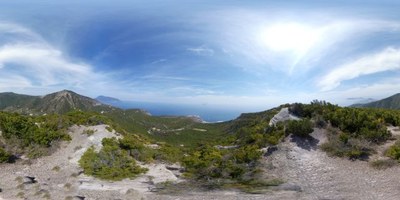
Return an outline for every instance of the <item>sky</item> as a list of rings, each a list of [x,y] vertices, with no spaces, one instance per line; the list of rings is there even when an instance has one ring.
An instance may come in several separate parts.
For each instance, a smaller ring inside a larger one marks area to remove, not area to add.
[[[0,2],[0,92],[12,92],[36,95],[41,95],[66,89],[91,97],[104,95],[130,101],[157,102],[257,110],[269,108],[285,103],[300,102],[307,103],[315,99],[326,100],[335,104],[346,105],[370,99],[380,99],[400,92],[400,11],[400,2],[395,0],[346,0],[326,1],[322,0],[258,1],[184,0],[155,1],[151,0],[115,0],[111,1],[97,0],[67,0],[52,1],[34,0],[5,0]]]

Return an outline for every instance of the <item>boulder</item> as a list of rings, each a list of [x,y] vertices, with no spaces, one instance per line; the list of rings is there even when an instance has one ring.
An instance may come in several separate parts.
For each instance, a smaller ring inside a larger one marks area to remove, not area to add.
[[[35,177],[29,176],[24,176],[23,180],[23,184],[32,184],[37,183],[37,180],[36,182]]]
[[[85,200],[86,197],[78,195],[77,195],[72,198],[75,200]]]

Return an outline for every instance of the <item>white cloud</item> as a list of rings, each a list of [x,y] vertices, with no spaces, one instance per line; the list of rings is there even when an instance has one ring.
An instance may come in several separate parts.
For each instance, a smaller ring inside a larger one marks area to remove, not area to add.
[[[20,26],[16,24],[4,22],[0,22],[0,32],[3,33],[14,33],[29,35],[35,37],[39,37],[39,36],[30,30],[24,27]]]
[[[0,80],[0,90],[5,91],[12,91],[16,89],[25,88],[30,87],[32,83],[26,78],[21,76],[9,74],[2,74],[3,77]]]
[[[155,64],[162,63],[167,61],[167,59],[158,59],[160,60],[156,60],[152,62],[151,63],[151,64]]]
[[[92,72],[88,65],[71,62],[64,58],[61,52],[47,45],[39,44],[41,45],[21,44],[17,44],[15,45],[6,45],[0,48],[0,66],[3,66],[1,71],[13,71],[15,74],[24,75],[39,82],[40,85],[46,86],[61,83],[65,81],[80,81],[87,77]]]
[[[400,49],[397,49],[389,47],[378,53],[371,55],[367,55],[351,62],[342,65],[336,68],[320,79],[317,84],[321,89],[323,91],[328,91],[333,89],[339,86],[342,81],[354,79],[361,76],[381,72],[392,70],[400,70]]]
[[[57,90],[65,89],[82,90],[83,86],[85,87],[85,93],[90,93],[99,92],[98,88],[111,87],[115,87],[109,84],[113,81],[103,73],[96,72],[94,68],[87,64],[70,59],[60,50],[54,46],[48,43],[36,33],[26,28],[16,24],[0,22],[0,36],[4,34],[8,36],[0,44],[0,91],[12,91],[31,94],[40,92],[42,94],[49,92],[53,92]]]
[[[341,105],[346,106],[355,103],[354,99],[351,99],[351,97],[355,97],[367,99],[371,98],[374,99],[382,99],[400,92],[399,86],[400,84],[400,78],[393,78],[391,79],[385,79],[378,82],[372,84],[359,86],[351,88],[344,90],[334,90],[323,92],[318,92],[306,95],[312,96],[315,99],[319,99],[326,100],[332,103]]]
[[[202,46],[198,47],[190,48],[187,48],[188,51],[193,52],[199,55],[214,55],[214,51],[213,49]]]
[[[350,52],[354,46],[354,52],[367,39],[373,39],[377,34],[384,33],[392,33],[400,32],[400,24],[398,21],[365,19],[352,17],[340,16],[334,13],[306,12],[302,13],[301,18],[296,15],[288,15],[284,12],[279,12],[273,9],[269,10],[265,8],[261,10],[252,9],[236,8],[233,7],[226,10],[208,11],[205,13],[200,13],[195,25],[199,27],[200,31],[205,32],[204,37],[208,37],[205,42],[215,48],[222,49],[223,52],[229,52],[228,56],[232,66],[236,66],[242,68],[248,72],[252,72],[256,74],[261,73],[270,72],[270,70],[283,72],[289,76],[308,73],[320,66],[319,64],[327,62],[339,53],[334,52],[345,48]],[[306,29],[299,33],[303,35],[301,41],[290,29],[291,23]],[[283,27],[283,32],[277,31],[279,33],[273,34],[273,38],[269,38],[268,30],[275,27]],[[292,51],[278,51],[287,48],[294,50]],[[295,46],[289,46],[296,42],[299,44]],[[288,25],[290,30],[284,30]],[[336,57],[335,60],[342,59]]]

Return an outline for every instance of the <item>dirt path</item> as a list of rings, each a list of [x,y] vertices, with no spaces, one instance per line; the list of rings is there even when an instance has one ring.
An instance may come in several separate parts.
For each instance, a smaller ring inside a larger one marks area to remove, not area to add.
[[[325,153],[318,149],[319,141],[324,139],[324,130],[316,129],[313,134],[313,139],[306,141],[295,138],[289,138],[278,147],[279,150],[270,157],[265,159],[267,164],[272,164],[275,173],[287,181],[287,185],[296,186],[300,189],[299,198],[304,199],[400,199],[400,167],[395,167],[384,170],[378,170],[371,168],[367,162],[359,161],[353,161],[337,158],[330,158]]]

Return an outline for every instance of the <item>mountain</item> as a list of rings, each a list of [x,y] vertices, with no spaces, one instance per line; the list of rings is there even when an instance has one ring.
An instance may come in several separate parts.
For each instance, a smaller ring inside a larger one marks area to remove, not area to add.
[[[4,93],[0,93],[0,110],[14,110],[14,111],[22,108],[23,107],[30,107],[40,100],[40,97],[36,96],[33,96],[18,94],[10,92],[6,92]]]
[[[362,107],[362,105],[376,101],[376,99],[370,98],[347,98],[347,100],[354,101],[349,107]]]
[[[110,102],[120,102],[122,101],[116,98],[112,97],[110,97],[101,95],[97,97],[94,99],[100,102],[105,103],[106,103],[106,104]]]
[[[35,107],[42,112],[59,113],[64,113],[69,111],[78,109],[79,110],[88,111],[97,110],[98,107],[107,107],[96,100],[95,100],[85,96],[80,95],[74,92],[65,90],[58,92],[46,95],[47,96],[42,97],[40,104]]]
[[[378,108],[395,109],[400,109],[400,93],[394,95],[384,99],[368,103],[364,104],[357,104],[351,106],[353,107],[365,107]]]
[[[80,95],[74,92],[67,90],[63,90],[58,92],[53,93],[43,96],[33,96],[11,93],[0,93],[0,108],[1,110],[17,112],[24,113],[58,113],[62,114],[72,110],[93,111],[97,111],[115,109],[103,104],[98,101],[85,96]]]

